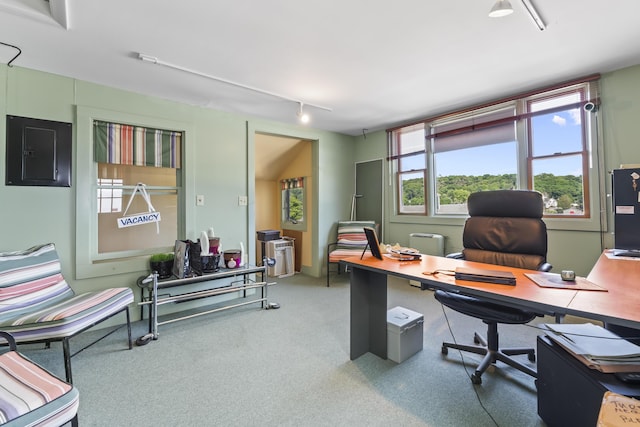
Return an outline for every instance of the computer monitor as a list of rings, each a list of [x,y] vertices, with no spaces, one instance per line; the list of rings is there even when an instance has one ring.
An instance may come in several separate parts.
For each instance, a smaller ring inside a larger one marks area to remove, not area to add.
[[[380,249],[379,242],[376,233],[374,229],[370,227],[364,227],[364,230],[368,243],[364,250],[361,256],[361,260],[366,251],[367,247],[369,247],[373,256],[381,260],[383,259]]]

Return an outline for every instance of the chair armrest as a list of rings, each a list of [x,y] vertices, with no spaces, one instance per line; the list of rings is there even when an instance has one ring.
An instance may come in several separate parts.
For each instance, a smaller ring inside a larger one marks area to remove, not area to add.
[[[4,338],[6,340],[9,345],[11,351],[17,351],[16,343],[14,337],[10,334],[6,332],[2,331],[0,331],[0,336]]]
[[[458,252],[454,253],[451,253],[446,255],[446,258],[460,259],[464,259],[464,256],[462,252]]]
[[[547,272],[548,272],[552,269],[552,265],[546,262],[545,262],[538,267],[538,271]]]
[[[332,249],[333,248],[337,247],[338,242],[332,242],[327,245],[327,253],[330,253]]]

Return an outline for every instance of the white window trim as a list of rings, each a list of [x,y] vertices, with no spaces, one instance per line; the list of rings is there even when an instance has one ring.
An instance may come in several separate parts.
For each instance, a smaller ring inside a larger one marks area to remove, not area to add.
[[[178,184],[180,188],[178,196],[179,202],[185,209],[184,222],[178,225],[178,235],[184,235],[188,225],[195,223],[195,207],[185,202],[187,200],[195,200],[195,175],[187,166],[193,164],[195,150],[189,137],[195,133],[191,124],[163,118],[144,116],[125,112],[78,105],[76,112],[76,169],[75,173],[76,203],[76,279],[81,279],[148,270],[148,257],[140,255],[139,251],[131,252],[130,257],[124,252],[125,258],[101,260],[97,248],[97,215],[93,214],[97,209],[96,187],[96,163],[94,159],[93,120],[121,123],[134,123],[138,125],[153,128],[168,128],[183,131],[183,161],[181,166],[184,170],[184,182]]]

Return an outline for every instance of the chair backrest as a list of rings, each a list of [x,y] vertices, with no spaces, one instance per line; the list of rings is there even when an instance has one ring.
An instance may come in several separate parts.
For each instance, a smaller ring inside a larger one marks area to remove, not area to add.
[[[337,229],[337,245],[336,249],[358,249],[362,250],[367,244],[367,239],[364,231],[364,227],[375,227],[375,221],[339,221]]]
[[[546,262],[547,246],[547,233],[546,226],[542,219],[544,206],[541,193],[535,191],[515,190],[498,190],[473,193],[469,196],[467,204],[470,217],[466,221],[463,233],[464,259],[474,261],[536,270]]]
[[[71,297],[75,294],[62,276],[60,262],[54,244],[50,243],[30,248],[23,251],[0,253],[0,322],[6,318],[14,318],[16,314],[26,311],[32,312],[40,307],[46,307]]]

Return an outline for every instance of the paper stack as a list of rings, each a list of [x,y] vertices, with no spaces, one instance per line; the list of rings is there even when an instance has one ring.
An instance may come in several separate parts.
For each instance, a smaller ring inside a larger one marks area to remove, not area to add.
[[[590,323],[582,324],[544,324],[547,330],[548,337],[561,346],[590,368],[606,373],[621,372],[640,372],[640,347],[622,338],[601,326]]]

